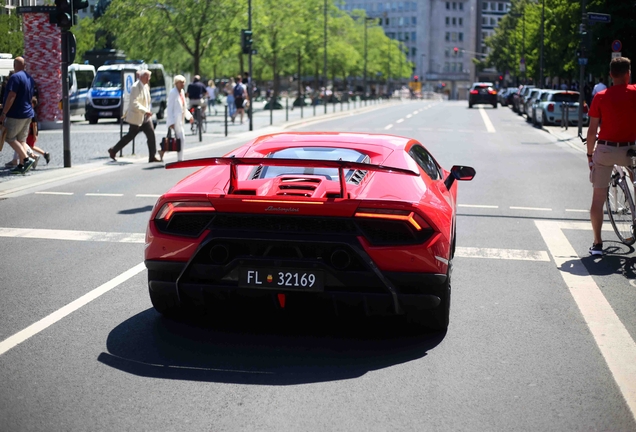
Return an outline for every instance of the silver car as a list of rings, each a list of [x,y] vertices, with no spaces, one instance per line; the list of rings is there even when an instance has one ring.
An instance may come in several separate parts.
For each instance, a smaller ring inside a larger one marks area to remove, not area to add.
[[[541,96],[535,104],[533,108],[534,116],[534,124],[543,126],[555,124],[560,125],[566,121],[566,113],[568,125],[576,125],[578,122],[579,92],[562,90],[551,90],[541,95]],[[587,104],[583,106],[583,125],[587,125],[589,120]]]

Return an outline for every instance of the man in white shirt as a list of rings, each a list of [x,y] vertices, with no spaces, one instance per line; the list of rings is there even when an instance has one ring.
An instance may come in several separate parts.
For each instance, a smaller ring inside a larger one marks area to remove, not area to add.
[[[603,77],[599,78],[599,82],[594,86],[592,93],[592,97],[594,97],[596,93],[597,93],[607,88],[605,84],[603,82]]]

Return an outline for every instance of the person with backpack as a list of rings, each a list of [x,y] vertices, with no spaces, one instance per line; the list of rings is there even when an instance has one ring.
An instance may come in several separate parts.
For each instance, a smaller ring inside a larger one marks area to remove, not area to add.
[[[237,114],[240,114],[240,123],[243,124],[244,108],[244,103],[246,96],[246,87],[242,84],[240,75],[238,75],[236,79],[236,84],[233,89],[232,92],[236,109],[236,111],[232,117],[232,123],[234,123]]]

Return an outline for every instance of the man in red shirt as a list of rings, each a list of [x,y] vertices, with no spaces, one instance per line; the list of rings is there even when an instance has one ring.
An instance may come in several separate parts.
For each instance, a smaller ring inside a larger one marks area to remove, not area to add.
[[[629,84],[631,76],[630,59],[623,57],[613,58],[610,64],[610,74],[614,84],[605,90],[599,92],[594,96],[589,113],[590,121],[587,136],[587,154],[590,171],[590,180],[593,185],[593,196],[590,214],[594,237],[592,246],[588,251],[593,255],[603,255],[601,231],[603,222],[603,207],[606,200],[611,173],[614,164],[626,166],[631,164],[631,158],[626,155],[628,149],[636,147],[636,86]],[[596,136],[599,125],[602,122],[597,142]]]

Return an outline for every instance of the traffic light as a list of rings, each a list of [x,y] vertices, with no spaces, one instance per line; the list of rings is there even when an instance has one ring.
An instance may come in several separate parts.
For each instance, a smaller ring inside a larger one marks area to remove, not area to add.
[[[499,77],[499,81],[503,81],[503,77],[501,74]]]
[[[73,0],[73,10],[76,11],[82,10],[88,8],[89,6],[89,1],[87,0]]]
[[[416,74],[414,77],[414,82],[418,82],[419,78]]]
[[[57,25],[62,28],[69,28],[72,26],[73,12],[71,0],[55,0]]]
[[[243,54],[247,54],[251,53],[253,40],[252,39],[252,31],[250,30],[241,30],[241,46]]]
[[[458,55],[458,47],[454,47],[453,49],[455,57],[456,56]]]

